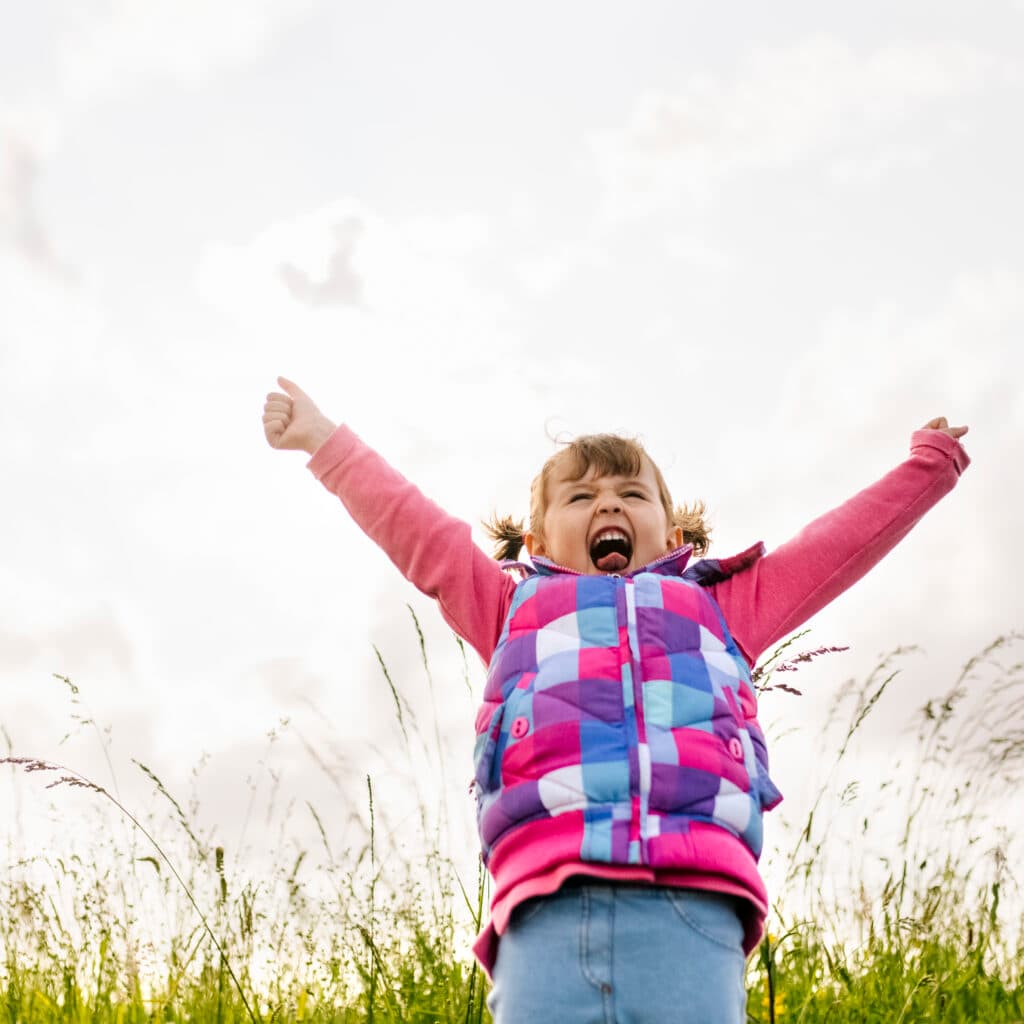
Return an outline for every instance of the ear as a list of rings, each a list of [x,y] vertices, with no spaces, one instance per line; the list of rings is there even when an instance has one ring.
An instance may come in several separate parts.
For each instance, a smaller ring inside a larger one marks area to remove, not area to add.
[[[682,527],[676,525],[670,532],[667,539],[667,550],[673,550],[682,546],[683,542],[683,532]]]
[[[546,553],[543,543],[537,536],[530,532],[526,532],[523,537],[524,545],[528,553],[531,557],[535,555],[544,556]]]

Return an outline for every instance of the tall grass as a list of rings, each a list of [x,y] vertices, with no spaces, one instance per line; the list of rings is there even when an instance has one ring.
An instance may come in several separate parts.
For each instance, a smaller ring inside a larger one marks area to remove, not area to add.
[[[183,807],[155,773],[137,762],[133,769],[155,796],[145,815],[126,805],[118,793],[59,765],[9,754],[0,761],[27,779],[11,781],[39,799],[47,785],[72,827],[58,846],[24,852],[7,832],[8,865],[0,874],[0,1022],[259,1021],[448,1021],[478,1024],[487,1020],[485,979],[467,951],[487,907],[485,875],[462,878],[448,852],[449,810],[422,780],[439,777],[445,755],[436,712],[424,729],[381,653],[377,653],[395,708],[396,741],[405,756],[404,782],[418,794],[415,820],[391,821],[373,774],[348,793],[355,836],[342,845],[332,838],[331,820],[310,803],[294,802],[278,814],[277,856],[269,863],[241,860],[200,825],[194,802]],[[893,652],[864,680],[842,685],[823,731],[819,790],[806,819],[786,839],[769,830],[782,878],[765,941],[748,966],[750,1021],[1024,1021],[1024,959],[1019,878],[1022,847],[1015,830],[1024,771],[1024,669],[1015,659],[1021,636],[1000,637],[967,664],[943,697],[927,702],[913,723],[916,750],[875,783],[849,776],[857,743],[869,742],[887,713],[890,683],[915,655],[907,649]],[[758,677],[763,690],[795,690],[783,674],[827,650],[788,657],[780,649]],[[413,616],[433,708],[426,643]],[[289,836],[311,834],[314,841],[296,847]],[[473,690],[466,672],[468,720]]]
[[[926,702],[911,724],[916,739],[913,754],[896,761],[893,774],[874,783],[848,776],[846,761],[855,743],[869,733],[872,716],[885,715],[887,690],[915,650],[899,648],[883,659],[864,681],[844,684],[834,702],[819,761],[821,782],[807,818],[786,851],[785,883],[776,898],[768,936],[749,967],[751,1021],[1024,1022],[1024,928],[1019,871],[1024,862],[1024,847],[1018,831],[1024,775],[1024,667],[1017,658],[1022,635],[1012,634],[998,638],[967,663],[944,695]]]

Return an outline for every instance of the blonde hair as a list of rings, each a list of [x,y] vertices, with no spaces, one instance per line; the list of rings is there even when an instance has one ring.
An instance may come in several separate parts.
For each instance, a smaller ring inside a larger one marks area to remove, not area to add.
[[[565,467],[569,479],[581,479],[592,467],[598,476],[635,476],[641,472],[644,458],[651,465],[657,482],[661,501],[670,526],[682,528],[683,542],[693,545],[695,554],[703,555],[709,547],[711,532],[704,519],[706,508],[704,502],[699,500],[689,505],[674,505],[662,474],[638,440],[611,434],[582,435],[570,442],[548,459],[531,485],[529,532],[537,536],[543,536],[543,522],[547,507],[547,485],[556,468]],[[526,532],[524,520],[496,514],[482,525],[495,544],[494,557],[499,560],[516,559],[522,549]]]

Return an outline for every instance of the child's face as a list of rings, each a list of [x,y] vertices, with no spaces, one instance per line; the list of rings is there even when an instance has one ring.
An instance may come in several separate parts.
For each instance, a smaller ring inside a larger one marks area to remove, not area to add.
[[[682,544],[682,530],[669,524],[653,468],[645,457],[640,473],[634,477],[596,475],[593,467],[580,479],[570,479],[556,469],[548,481],[547,500],[542,537],[526,533],[525,544],[530,554],[543,556],[564,567],[586,574],[623,574],[642,567]]]

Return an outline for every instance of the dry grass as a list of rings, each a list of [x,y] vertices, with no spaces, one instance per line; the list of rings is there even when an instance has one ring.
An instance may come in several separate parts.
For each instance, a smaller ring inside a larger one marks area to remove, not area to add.
[[[73,826],[61,846],[12,857],[0,880],[0,1018],[13,1022],[86,1021],[459,1021],[486,1021],[484,977],[466,953],[486,903],[485,878],[462,879],[444,850],[447,810],[420,804],[417,847],[404,847],[395,837],[403,832],[382,812],[373,777],[362,779],[355,838],[338,849],[316,807],[293,803],[282,815],[278,859],[270,864],[235,862],[199,825],[194,803],[184,808],[151,769],[135,762],[156,800],[145,818],[125,805],[118,794],[58,764],[12,754],[2,759],[29,793],[68,791],[61,804],[68,821],[98,817],[95,828]],[[1015,659],[1021,636],[1000,637],[967,664],[945,695],[924,705],[915,723],[916,756],[871,790],[846,774],[852,752],[885,706],[888,686],[911,652],[893,651],[865,681],[842,685],[830,714],[826,749],[832,751],[811,811],[784,851],[786,883],[777,897],[770,937],[750,963],[750,1021],[1024,1021],[1024,959],[1019,906],[1020,841],[1014,831],[1024,764],[1024,669]],[[436,766],[445,760],[436,719],[423,731],[381,657],[395,705],[397,741],[406,752],[406,771],[421,775],[424,757]],[[784,659],[782,650],[760,675],[762,689],[796,690],[776,677],[827,649]],[[298,848],[283,841],[302,818],[316,841]],[[903,824],[898,842],[891,841],[894,808]],[[429,674],[426,645],[416,623],[419,648]]]

